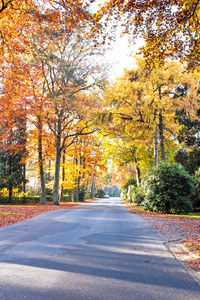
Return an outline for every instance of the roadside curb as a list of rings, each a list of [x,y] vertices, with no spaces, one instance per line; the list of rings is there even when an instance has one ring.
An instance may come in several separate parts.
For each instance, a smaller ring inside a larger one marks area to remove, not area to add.
[[[183,262],[187,260],[185,259],[192,256],[196,256],[195,254],[191,252],[178,241],[180,240],[175,240],[171,241],[168,241],[164,243],[164,244],[177,261],[181,264],[184,269],[200,287],[200,272],[193,269],[191,269]],[[184,254],[181,253],[184,251]]]

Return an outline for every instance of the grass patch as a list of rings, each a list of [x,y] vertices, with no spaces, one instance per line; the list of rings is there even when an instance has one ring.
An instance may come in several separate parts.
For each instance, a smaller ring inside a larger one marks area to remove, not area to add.
[[[129,204],[128,202],[124,201],[122,201],[122,204],[125,205],[128,210],[129,211],[133,213],[139,214],[152,215],[158,215],[169,216],[174,217],[172,216],[178,217],[194,219],[200,219],[200,212],[197,212],[185,214],[166,214],[159,212],[153,212],[145,210],[144,210],[143,206],[139,206],[135,203]]]

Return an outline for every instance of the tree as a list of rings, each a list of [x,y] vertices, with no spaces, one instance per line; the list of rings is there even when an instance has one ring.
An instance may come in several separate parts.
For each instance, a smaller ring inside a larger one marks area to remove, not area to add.
[[[185,168],[188,172],[194,176],[195,173],[198,169],[200,165],[200,136],[199,137],[200,129],[200,123],[199,118],[200,112],[198,108],[196,111],[196,116],[191,116],[189,110],[187,108],[180,110],[176,111],[176,120],[180,126],[178,130],[178,140],[182,148],[178,150],[175,156],[176,162],[181,163]],[[178,87],[180,91],[184,96],[188,91],[188,86],[187,85],[180,87]],[[197,100],[199,103],[199,88],[197,85]]]
[[[58,197],[59,181],[61,152],[71,146],[78,136],[91,134],[95,130],[90,128],[92,123],[92,119],[87,111],[91,110],[94,103],[89,101],[91,97],[83,91],[91,89],[96,85],[102,81],[100,69],[96,63],[90,59],[101,53],[94,46],[93,42],[85,38],[81,27],[75,31],[73,35],[65,30],[61,22],[60,28],[49,30],[49,34],[51,42],[50,47],[44,51],[40,49],[37,50],[41,65],[46,88],[46,105],[49,109],[45,116],[45,120],[56,140],[56,157],[55,172],[54,195],[54,204],[58,204]]]
[[[192,118],[196,118],[196,113],[199,108],[198,96],[198,84],[199,72],[189,73],[185,71],[184,66],[177,62],[172,61],[168,61],[162,68],[146,69],[143,59],[138,59],[138,63],[135,69],[128,71],[111,86],[107,90],[104,97],[107,107],[107,116],[111,116],[112,121],[112,125],[108,125],[111,129],[111,133],[118,133],[122,139],[131,141],[135,148],[141,149],[142,144],[147,148],[152,149],[155,133],[158,129],[160,143],[161,161],[165,162],[166,146],[170,149],[172,146],[172,140],[176,140],[177,136],[178,125],[175,118],[177,110],[186,109]],[[182,95],[177,87],[183,85],[187,85],[189,93]],[[105,110],[101,113],[105,116]]]
[[[54,156],[55,139],[57,139],[57,156],[58,160],[56,172],[55,194],[58,201],[57,189],[59,185],[59,163],[62,151],[73,143],[79,135],[87,135],[95,129],[89,129],[92,121],[87,110],[97,105],[88,94],[82,91],[90,89],[97,83],[101,81],[99,69],[94,62],[95,56],[100,51],[92,37],[93,33],[89,30],[92,25],[93,21],[86,2],[78,1],[63,1],[45,0],[37,2],[31,0],[25,1],[12,1],[1,1],[0,12],[1,16],[0,25],[0,60],[2,67],[0,71],[1,91],[0,99],[1,113],[0,118],[3,123],[5,111],[9,116],[8,125],[12,130],[12,116],[17,114],[28,122],[28,140],[30,153],[34,152],[31,148],[36,141],[32,134],[33,132],[37,134],[37,143],[38,157],[41,181],[41,203],[45,202],[44,168],[45,164],[44,147],[47,151],[47,144],[49,148],[48,154]],[[1,137],[6,141],[6,131]],[[48,139],[52,146],[47,143]],[[59,148],[59,139],[61,143]]]
[[[16,116],[15,120],[15,130],[6,128],[7,122],[4,122],[5,126],[0,128],[2,133],[6,131],[7,135],[7,141],[1,139],[0,144],[0,183],[0,188],[7,188],[9,192],[9,201],[12,201],[12,196],[13,188],[21,188],[24,180],[23,167],[23,159],[26,151],[25,148],[25,133],[23,124]]]
[[[187,61],[189,69],[194,69],[199,67],[200,46],[199,39],[200,23],[199,25],[200,5],[200,0],[178,0],[174,1],[164,0],[163,1],[157,0],[147,0],[127,1],[123,0],[119,1],[110,0],[105,3],[95,15],[96,20],[104,19],[106,24],[108,25],[109,21],[112,20],[113,31],[120,21],[124,29],[123,33],[129,33],[132,41],[141,36],[145,40],[145,45],[142,49],[143,55],[147,61],[147,65],[155,66],[158,64],[163,63],[166,58],[171,57]],[[101,25],[99,25],[100,30],[102,31]]]

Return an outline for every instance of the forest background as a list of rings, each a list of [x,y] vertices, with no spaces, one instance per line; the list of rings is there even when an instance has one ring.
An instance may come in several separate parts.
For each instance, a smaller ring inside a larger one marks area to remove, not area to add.
[[[195,179],[191,184],[191,196],[189,200],[193,205],[193,209],[199,209],[199,168],[200,164],[199,139],[199,28],[198,20],[199,10],[199,1],[176,1],[173,5],[168,1],[131,1],[108,1],[95,11],[90,8],[93,1],[11,1],[1,1],[0,14],[1,88],[0,103],[0,177],[1,201],[12,203],[16,201],[39,201],[44,204],[48,199],[57,205],[64,200],[82,201],[87,197],[102,196],[106,193],[116,197],[122,187],[124,198],[143,202],[145,188],[141,191],[141,181],[153,166],[158,166],[165,162],[173,164],[175,162],[185,167],[187,173]],[[128,35],[131,43],[142,37],[144,44],[136,58],[132,57],[135,66],[131,69],[125,70],[122,76],[109,83],[108,74],[111,67],[105,60],[105,55],[115,38],[116,29],[119,24],[123,35]],[[147,209],[155,209],[150,204],[148,199]]]

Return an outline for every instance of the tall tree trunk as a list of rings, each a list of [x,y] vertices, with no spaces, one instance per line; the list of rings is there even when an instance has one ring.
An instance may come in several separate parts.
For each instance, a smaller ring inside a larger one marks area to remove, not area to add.
[[[94,197],[95,192],[95,188],[96,182],[95,177],[94,175],[92,179],[91,190],[91,195],[90,196],[92,200]]]
[[[160,109],[159,112],[159,131],[160,143],[161,159],[162,162],[165,162],[165,153],[164,140],[163,125],[162,109]]]
[[[51,180],[51,161],[49,158],[48,169],[48,174],[47,179],[49,183]]]
[[[22,166],[23,178],[22,186],[22,190],[25,195],[26,191],[26,166],[25,162]]]
[[[162,111],[164,110],[160,109],[159,110],[159,131],[160,143],[161,159],[162,162],[165,162],[165,154],[164,141],[163,122],[163,116]],[[161,87],[159,87],[159,100],[161,101],[162,96],[161,95]]]
[[[59,119],[58,124],[58,132],[56,142],[56,160],[55,171],[54,188],[53,204],[55,205],[59,205],[59,182],[60,170],[61,152],[61,122]]]
[[[129,202],[131,205],[132,201],[132,197],[131,184],[131,178],[132,180],[131,171],[131,162],[130,164],[130,186],[129,184],[130,191],[130,195]]]
[[[78,176],[76,176],[75,179],[75,184],[76,186],[74,190],[74,200],[77,201],[78,201]],[[77,167],[78,165],[78,160],[75,156],[74,158],[74,162]]]
[[[71,202],[74,203],[74,189],[72,189],[71,192]]]
[[[63,152],[62,161],[62,165],[63,163],[62,168],[62,183],[65,181],[65,149]],[[63,200],[64,194],[64,189],[63,184],[61,187],[60,198],[60,202],[64,201]]]
[[[158,164],[158,128],[156,125],[155,134],[155,138],[154,153],[154,166],[157,166]]]
[[[13,188],[12,181],[9,181],[8,187],[9,193],[9,202],[13,201],[12,200],[12,192]],[[13,156],[9,155],[9,175],[11,178],[13,170],[12,157]]]
[[[137,186],[139,186],[141,181],[141,172],[139,167],[136,163],[136,174]]]
[[[38,149],[39,167],[40,175],[41,191],[41,195],[40,202],[41,204],[45,204],[46,202],[46,191],[45,186],[44,171],[43,160],[43,156],[42,149],[43,151],[42,142],[42,124],[41,119],[38,115],[38,128],[39,132],[38,137]]]
[[[137,186],[139,186],[141,182],[141,173],[138,160],[135,156],[135,168],[136,174]]]
[[[79,202],[80,187],[81,177],[81,173],[80,169],[82,165],[82,162],[81,153],[79,153],[79,159],[77,160],[77,164],[79,168],[77,182],[77,196]]]
[[[12,185],[9,185],[9,202],[13,201],[12,200],[12,189],[13,191]]]

